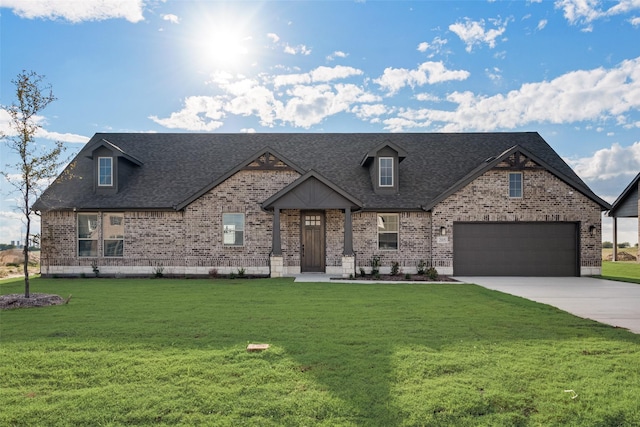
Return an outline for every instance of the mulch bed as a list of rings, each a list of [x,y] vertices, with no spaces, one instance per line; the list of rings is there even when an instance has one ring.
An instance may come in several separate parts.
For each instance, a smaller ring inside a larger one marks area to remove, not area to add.
[[[31,293],[29,298],[25,298],[24,293],[18,294],[0,295],[0,310],[30,307],[40,307],[65,304],[64,303],[69,302],[58,295],[37,293]]]
[[[440,275],[435,279],[431,279],[425,275],[412,275],[407,279],[404,274],[393,275],[389,274],[381,274],[377,276],[369,275],[362,276],[358,275],[351,279],[336,278],[331,280],[352,280],[375,281],[388,281],[411,282],[456,282],[458,281],[448,276]]]

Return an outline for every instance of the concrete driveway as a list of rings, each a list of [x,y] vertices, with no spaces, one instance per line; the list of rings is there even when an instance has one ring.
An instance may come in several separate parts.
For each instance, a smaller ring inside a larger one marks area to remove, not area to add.
[[[595,320],[599,322],[627,329],[640,335],[640,284],[636,284],[582,277],[565,277],[557,278],[537,277],[454,277],[459,281],[476,284],[486,288],[510,294],[553,306],[580,317]]]

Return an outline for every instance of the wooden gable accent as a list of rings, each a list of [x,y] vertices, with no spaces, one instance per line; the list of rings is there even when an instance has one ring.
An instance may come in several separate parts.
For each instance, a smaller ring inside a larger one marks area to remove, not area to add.
[[[534,169],[545,169],[533,160],[523,153],[519,151],[515,151],[515,152],[507,157],[496,165],[494,169],[508,170],[521,171],[527,169],[529,170]]]
[[[258,156],[252,161],[243,168],[245,170],[296,170],[275,155],[267,151],[262,154]]]

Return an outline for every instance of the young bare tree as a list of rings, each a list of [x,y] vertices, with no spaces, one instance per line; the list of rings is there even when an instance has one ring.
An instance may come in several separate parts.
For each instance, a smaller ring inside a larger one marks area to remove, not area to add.
[[[62,163],[59,159],[64,149],[62,142],[58,141],[53,148],[48,149],[36,143],[36,137],[41,126],[39,113],[56,99],[53,94],[51,85],[44,82],[44,77],[32,71],[22,71],[12,82],[15,86],[16,99],[10,106],[1,106],[10,116],[10,131],[6,133],[0,133],[0,139],[4,140],[9,149],[19,156],[19,161],[14,164],[6,165],[6,170],[1,172],[5,178],[21,195],[19,208],[24,217],[26,228],[24,251],[24,265],[25,297],[30,298],[29,279],[29,247],[32,240],[31,229],[31,216],[33,212],[32,207],[42,190],[42,186],[47,184],[51,179],[55,178]]]

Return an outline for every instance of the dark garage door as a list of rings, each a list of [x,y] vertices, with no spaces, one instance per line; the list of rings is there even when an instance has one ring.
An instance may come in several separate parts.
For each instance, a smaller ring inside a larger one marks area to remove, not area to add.
[[[453,241],[454,253],[454,274],[460,276],[579,276],[578,237],[576,223],[553,222],[519,223],[454,223]]]

